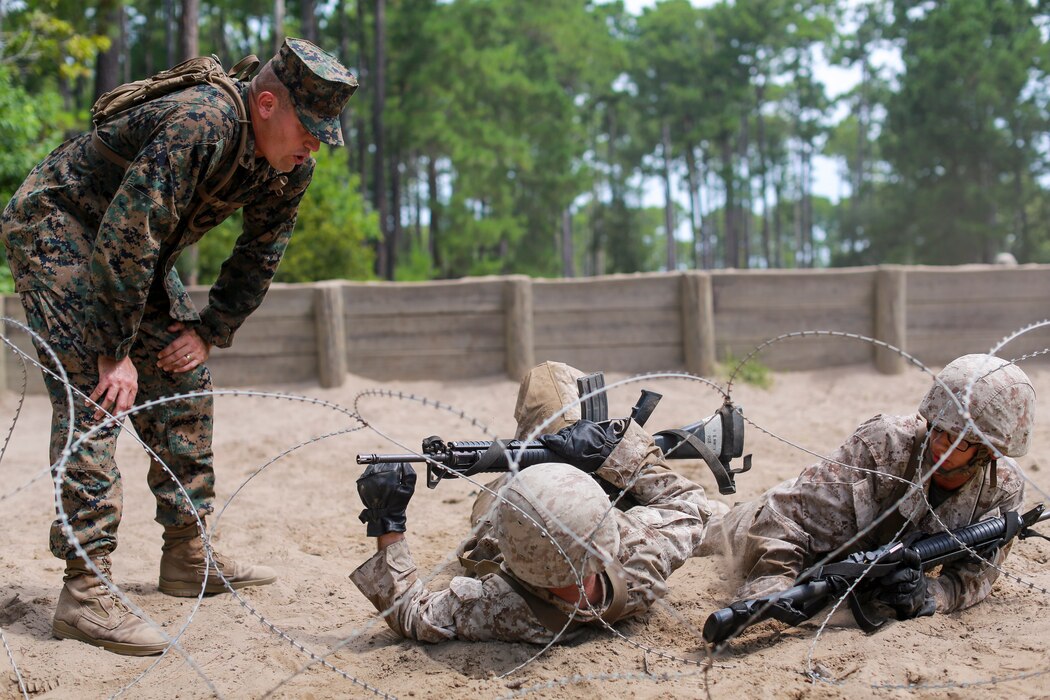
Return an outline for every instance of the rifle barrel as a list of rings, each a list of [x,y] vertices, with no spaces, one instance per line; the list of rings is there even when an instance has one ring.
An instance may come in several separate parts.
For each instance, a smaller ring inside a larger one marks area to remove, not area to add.
[[[932,568],[937,565],[945,563],[951,559],[968,555],[967,551],[959,547],[959,541],[972,548],[995,542],[1004,536],[1007,531],[1005,515],[977,522],[950,532],[944,532],[926,537],[916,542],[911,546],[919,555],[925,569]],[[1020,516],[1022,527],[1027,527],[1044,519],[1046,514],[1043,510],[1043,506],[1039,505]]]
[[[400,463],[404,462],[415,463],[427,461],[427,457],[417,454],[358,454],[356,458],[357,465],[388,463]],[[441,455],[432,455],[431,458],[440,461]]]

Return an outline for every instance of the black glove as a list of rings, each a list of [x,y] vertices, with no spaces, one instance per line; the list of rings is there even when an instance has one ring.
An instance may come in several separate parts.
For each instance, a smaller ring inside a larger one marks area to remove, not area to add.
[[[409,463],[382,463],[370,464],[357,480],[357,489],[365,509],[358,515],[361,522],[367,523],[367,537],[375,537],[392,532],[406,532],[406,510],[414,491],[417,474]]]
[[[587,420],[580,420],[573,425],[562,429],[556,434],[539,436],[538,440],[547,448],[554,452],[568,463],[588,473],[592,473],[600,467],[622,438],[622,429],[617,425],[619,421],[604,422],[600,424]]]
[[[877,583],[880,587],[876,598],[895,611],[898,621],[917,617],[934,615],[936,608],[936,601],[927,589],[927,579],[921,569],[921,559],[914,549],[909,548],[904,550],[901,563],[896,570],[879,578]]]

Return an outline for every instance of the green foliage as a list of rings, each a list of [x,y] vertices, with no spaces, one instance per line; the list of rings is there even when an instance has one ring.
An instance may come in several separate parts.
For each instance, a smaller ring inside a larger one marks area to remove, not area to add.
[[[373,277],[374,247],[380,237],[378,222],[374,213],[369,213],[359,193],[357,176],[348,172],[346,149],[333,149],[318,158],[312,182],[300,206],[295,232],[275,279],[282,282],[305,282],[329,279],[369,279]]]
[[[112,44],[110,38],[90,32],[81,19],[79,24],[63,17],[82,17],[82,10],[64,7],[58,0],[45,0],[18,6],[18,10],[4,17],[3,55],[7,60],[16,62],[22,66],[22,77],[27,83],[52,83],[55,75],[66,83],[90,77],[93,72],[93,62],[99,52],[108,50]]]
[[[61,111],[61,101],[58,95],[51,91],[43,91],[33,94],[14,83],[7,68],[0,66],[0,169],[0,200],[5,204],[31,169],[59,143],[62,136],[61,125],[69,123],[70,118]]]
[[[0,205],[5,206],[31,169],[60,143],[62,135],[61,126],[70,122],[70,117],[61,110],[59,96],[52,91],[41,91],[33,94],[14,83],[9,69],[0,64],[0,163]],[[12,276],[6,264],[6,254],[0,249],[0,293],[12,293],[14,288]]]
[[[401,281],[424,281],[432,279],[434,275],[433,264],[429,251],[419,246],[414,246],[408,250],[408,254],[399,257],[394,280]]]
[[[401,0],[385,3],[384,111],[373,115],[377,89],[375,2],[341,0],[315,4],[320,44],[341,56],[362,79],[347,111],[348,149],[322,158],[278,280],[369,277],[378,250],[391,257],[396,280],[512,273],[553,276],[570,266],[583,275],[654,270],[666,265],[663,213],[652,201],[665,178],[671,182],[677,221],[703,221],[704,241],[677,240],[678,266],[789,266],[980,262],[1008,249],[1022,261],[1050,261],[1050,84],[1050,12],[1046,3],[1015,0],[813,0],[656,1],[634,16],[619,2],[557,0]],[[98,53],[108,49],[118,23],[102,20],[119,9],[125,13],[122,64],[134,80],[169,65],[169,38],[176,34],[165,2],[31,0],[0,7],[0,193],[9,196],[31,166],[87,117]],[[227,65],[249,52],[265,58],[274,50],[274,6],[239,0],[205,0],[200,7],[200,53],[217,53]],[[200,243],[201,280],[213,279],[241,230],[236,216]],[[835,203],[813,195],[822,156],[834,158],[841,168],[843,200]],[[833,103],[818,71],[822,56],[862,78]],[[378,208],[377,171],[390,209],[406,231],[401,241],[382,235],[364,200]],[[305,2],[283,3],[285,34],[300,32]],[[561,246],[564,215],[572,219],[573,249]],[[901,67],[878,59],[900,54]],[[374,148],[382,125],[383,149]]]
[[[337,149],[318,156],[313,179],[300,205],[297,222],[291,241],[275,278],[279,282],[307,282],[331,279],[369,279],[373,278],[374,246],[379,237],[378,226],[375,215],[366,211],[364,202],[359,194],[357,176],[348,173],[345,149]],[[239,211],[218,227],[207,233],[198,245],[201,284],[210,284],[217,278],[222,262],[230,255],[242,226],[242,217]],[[179,261],[180,273],[185,277],[185,254]]]
[[[1017,232],[1016,213],[1028,205],[1025,199],[1033,194],[1046,198],[1043,187],[1033,187],[1024,195],[1030,169],[1041,159],[1036,151],[1040,130],[1045,131],[1047,98],[1046,45],[1038,23],[1046,20],[1039,6],[1007,0],[948,0],[912,10],[898,5],[894,30],[903,40],[904,71],[899,90],[888,97],[888,116],[880,144],[896,177],[878,192],[887,214],[876,221],[872,239],[874,258],[883,261],[949,264],[992,261],[996,252],[1009,248],[1013,232]]]
[[[741,367],[741,360],[731,352],[727,352],[722,362],[719,363],[719,375],[729,379],[735,373],[734,381],[752,385],[764,389],[772,388],[773,380],[771,370],[755,357],[751,357]]]

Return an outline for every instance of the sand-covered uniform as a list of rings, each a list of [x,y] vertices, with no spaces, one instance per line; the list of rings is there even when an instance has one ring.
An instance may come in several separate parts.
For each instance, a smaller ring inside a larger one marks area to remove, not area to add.
[[[99,383],[97,357],[131,358],[138,372],[138,402],[211,388],[210,372],[203,364],[185,373],[167,373],[156,367],[158,353],[179,335],[167,330],[174,320],[186,323],[211,345],[227,348],[240,324],[260,305],[289,241],[301,199],[312,177],[313,159],[282,174],[256,155],[251,123],[239,124],[231,97],[211,86],[201,84],[152,100],[110,119],[97,129],[103,142],[131,163],[126,170],[104,158],[87,132],[64,143],[31,172],[3,212],[3,235],[12,272],[31,327],[58,357],[73,386],[88,396]],[[194,523],[192,512],[208,513],[213,493],[211,397],[166,403],[131,416],[135,430],[177,476],[193,501],[190,507],[158,463],[151,464],[148,479],[158,501],[157,520],[167,526]],[[62,502],[78,540],[91,556],[103,556],[115,549],[122,490],[113,454],[118,427],[96,433],[68,462]],[[197,312],[173,267],[180,253],[238,209],[244,209],[244,228],[210,293],[208,305]],[[69,410],[63,385],[44,372],[54,410],[50,456],[53,463],[59,458],[67,435]],[[237,154],[241,128],[249,131],[236,173],[213,201],[203,201],[198,188],[224,176]],[[67,560],[76,555],[55,521],[50,535],[54,555]],[[75,397],[75,438],[95,423],[82,397]],[[49,369],[56,364],[38,344],[38,355]],[[238,85],[249,111],[247,82]]]
[[[611,567],[600,575],[605,595],[602,605],[577,611],[575,620],[585,624],[599,624],[599,614],[609,623],[646,612],[667,590],[667,578],[690,556],[703,537],[705,524],[713,510],[702,488],[667,469],[649,435],[633,424],[627,434],[595,474],[618,488],[624,488],[640,504],[624,512],[613,508],[610,514],[619,529],[620,545],[616,558],[620,568]],[[451,639],[519,641],[542,643],[550,641],[559,627],[543,623],[557,617],[544,613],[544,607],[552,607],[569,616],[575,607],[545,591],[516,580],[504,569],[477,577],[455,576],[446,589],[431,590],[417,578],[416,567],[404,539],[380,551],[351,574],[351,579],[380,612],[392,608],[386,619],[392,630],[405,637],[433,643]],[[494,539],[490,521],[481,519],[476,536],[463,547],[471,559],[499,563],[499,542]],[[615,601],[614,588],[623,593],[623,601]],[[579,627],[574,625],[564,638],[570,638]]]
[[[754,501],[738,504],[727,515],[715,519],[699,553],[709,554],[722,549],[731,555],[746,580],[736,595],[743,600],[782,591],[793,585],[799,574],[870,527],[879,515],[893,509],[900,498],[899,513],[907,522],[894,517],[885,520],[903,527],[902,537],[913,532],[933,533],[957,528],[1009,511],[1020,511],[1024,498],[1024,478],[1011,458],[999,458],[995,486],[988,469],[952,493],[931,512],[924,494],[929,496],[930,480],[920,490],[902,485],[917,442],[925,436],[923,417],[878,415],[863,423],[843,445],[826,459],[805,469],[798,477],[779,484]],[[960,561],[945,565],[938,576],[930,577],[929,588],[935,599],[938,612],[949,612],[976,604],[988,595],[999,571],[985,563]],[[897,529],[876,526],[846,551],[874,548],[887,543]],[[915,483],[931,469],[928,449],[926,458],[910,481]],[[990,558],[997,565],[1001,564],[1010,549],[1008,544]]]
[[[667,579],[701,543],[708,520],[725,506],[709,500],[701,487],[669,470],[649,434],[632,422],[625,435],[594,474],[637,503],[625,511],[610,505],[607,516],[613,518],[619,535],[617,551],[609,552],[612,563],[598,575],[603,589],[602,604],[578,608],[541,588],[533,587],[513,576],[505,564],[493,523],[495,497],[488,491],[481,492],[472,512],[473,536],[460,545],[461,559],[475,575],[454,577],[447,588],[432,590],[419,578],[406,541],[397,542],[380,551],[351,574],[351,579],[380,612],[390,610],[385,618],[392,630],[405,637],[433,643],[451,639],[521,641],[545,644],[565,627],[564,640],[576,635],[582,625],[608,623],[644,613],[667,592]],[[523,381],[515,414],[518,424],[518,437],[525,437],[559,409],[578,398],[575,379],[583,373],[561,363],[548,362],[534,369]],[[577,406],[551,422],[544,430],[553,432],[579,419]],[[552,484],[543,497],[573,500],[575,495]],[[497,493],[510,478],[505,475],[487,487]],[[559,504],[546,502],[546,512],[560,512]],[[575,612],[571,625],[563,624]]]

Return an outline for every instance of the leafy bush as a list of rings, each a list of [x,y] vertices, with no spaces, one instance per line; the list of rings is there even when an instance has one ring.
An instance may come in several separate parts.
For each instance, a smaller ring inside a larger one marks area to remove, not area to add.
[[[309,282],[328,279],[372,279],[374,266],[374,246],[380,235],[376,214],[368,212],[358,189],[358,178],[348,171],[346,150],[338,149],[322,154],[318,160],[313,179],[300,205],[296,227],[275,279],[280,282]],[[216,279],[222,263],[228,257],[241,230],[243,219],[239,211],[206,235],[199,244],[200,283],[209,285]],[[186,255],[179,260],[180,273],[186,281]]]
[[[52,90],[45,90],[32,95],[16,84],[7,68],[0,65],[0,161],[0,207],[4,207],[32,168],[61,142],[64,124],[71,122],[70,116],[61,111],[61,97]],[[13,281],[6,262],[6,255],[0,245],[0,293],[13,293]]]
[[[731,352],[727,352],[723,360],[719,365],[719,374],[729,378],[733,372],[737,372],[735,381],[753,385],[763,389],[768,389],[772,386],[773,380],[770,369],[754,357],[747,360],[741,368],[740,364],[741,360]]]
[[[360,193],[358,177],[350,173],[347,164],[347,152],[341,148],[320,155],[315,170],[313,180],[300,206],[298,219],[291,243],[278,271],[276,280],[284,282],[306,282],[329,279],[371,279],[374,275],[375,246],[381,237],[377,215],[367,210],[365,202]]]

